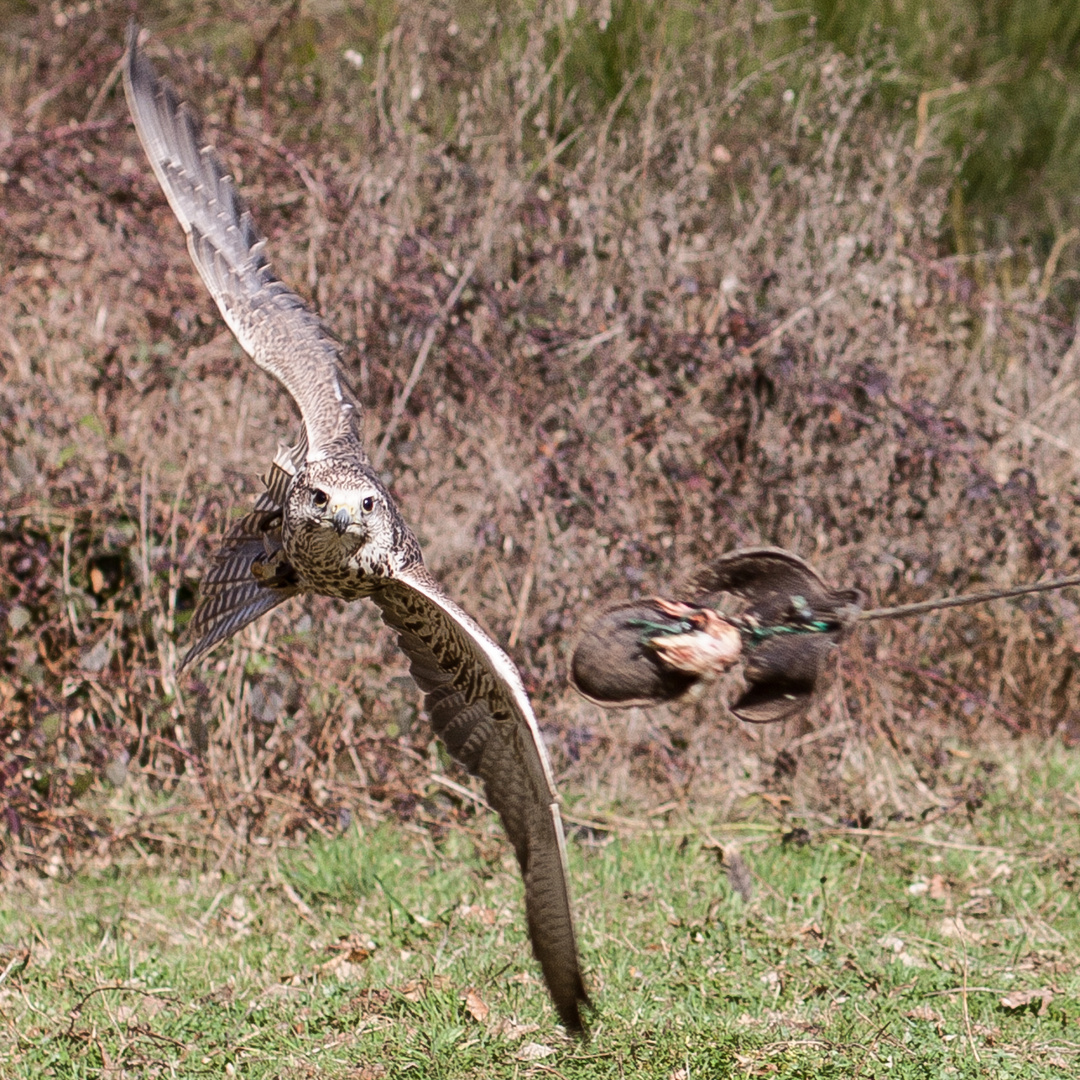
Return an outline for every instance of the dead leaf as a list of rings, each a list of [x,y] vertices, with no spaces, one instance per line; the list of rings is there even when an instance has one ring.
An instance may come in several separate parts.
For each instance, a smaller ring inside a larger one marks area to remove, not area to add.
[[[475,919],[487,926],[494,926],[497,920],[497,912],[492,908],[479,905],[471,905],[463,904],[458,908],[458,913],[461,917]]]
[[[375,948],[375,943],[369,940],[365,942],[355,935],[343,936],[336,942],[328,947],[337,954],[321,965],[323,971],[336,971],[345,963],[354,966],[366,962],[371,956]]]
[[[348,1074],[352,1080],[383,1080],[389,1074],[384,1066],[377,1064],[359,1066],[358,1070]]]
[[[362,1017],[381,1016],[393,1000],[393,992],[384,988],[374,989],[369,988],[362,991],[349,1002],[349,1007],[359,1012]]]
[[[365,950],[357,948],[333,957],[320,966],[320,970],[327,974],[331,974],[341,981],[347,981],[359,977],[362,971],[361,964],[369,958],[370,954]]]
[[[929,883],[928,894],[930,899],[935,900],[942,900],[947,898],[949,894],[950,888],[942,874],[934,874]]]
[[[518,1060],[527,1062],[540,1060],[552,1055],[556,1052],[554,1048],[546,1045],[532,1042],[529,1042],[522,1045],[517,1051],[514,1056]]]
[[[936,1024],[943,1021],[943,1015],[928,1005],[922,1005],[911,1009],[905,1015],[907,1018]]]
[[[452,982],[448,976],[436,974],[427,980],[409,980],[396,990],[407,1000],[415,1003],[420,1001],[429,991],[442,992],[451,988]]]
[[[488,1017],[490,1009],[482,999],[478,991],[474,988],[469,988],[462,996],[467,1011],[473,1019],[482,1024]]]
[[[940,921],[939,932],[942,937],[960,939],[969,942],[978,943],[982,941],[985,935],[970,929],[960,916],[947,916]]]
[[[510,1040],[515,1040],[539,1030],[539,1025],[534,1023],[521,1024],[506,1016],[500,1018],[488,1028],[488,1033],[493,1036],[500,1037]]]
[[[1036,1002],[1041,1002],[1036,1014],[1041,1016],[1046,1014],[1049,1004],[1053,999],[1054,995],[1053,991],[1046,987],[1034,989],[1014,991],[1002,997],[999,1002],[1003,1007],[1013,1010],[1024,1008]]]

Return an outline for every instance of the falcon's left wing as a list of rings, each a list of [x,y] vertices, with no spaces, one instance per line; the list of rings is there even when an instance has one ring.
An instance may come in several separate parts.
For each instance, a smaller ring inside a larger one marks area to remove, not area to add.
[[[563,1025],[572,1033],[584,1032],[580,1007],[589,1003],[579,963],[569,889],[563,831],[556,790],[536,721],[515,665],[474,620],[445,595],[421,564],[371,595],[386,623],[398,633],[400,646],[410,660],[412,676],[422,691],[433,729],[456,759],[482,780],[488,801],[500,816],[517,856],[524,881],[528,925],[532,947]]]

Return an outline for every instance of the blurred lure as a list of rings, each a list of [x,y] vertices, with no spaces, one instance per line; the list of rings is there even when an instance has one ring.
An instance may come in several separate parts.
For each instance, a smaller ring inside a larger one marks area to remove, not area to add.
[[[691,601],[656,598],[617,604],[605,610],[585,630],[573,651],[570,682],[584,697],[606,708],[658,704],[678,700],[703,682],[712,681],[742,662],[746,690],[728,707],[738,719],[756,723],[778,721],[804,711],[811,703],[831,652],[854,623],[903,616],[1080,584],[1080,576],[888,608],[862,610],[863,596],[857,589],[832,589],[802,558],[778,548],[753,548],[722,555],[707,566],[690,584]],[[716,609],[723,593],[745,604],[737,615]]]

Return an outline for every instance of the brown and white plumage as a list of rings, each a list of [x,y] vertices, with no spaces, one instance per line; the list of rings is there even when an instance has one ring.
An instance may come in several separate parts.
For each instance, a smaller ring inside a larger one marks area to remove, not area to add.
[[[265,253],[265,240],[216,153],[203,139],[199,117],[186,103],[180,103],[169,83],[158,80],[150,62],[136,46],[137,28],[130,28],[124,78],[125,92],[138,135],[169,204],[185,232],[191,258],[231,331],[257,365],[281,382],[298,404],[309,446],[308,458],[327,456],[339,442],[358,443],[361,409],[340,371],[340,347],[317,316],[273,272]]]
[[[361,409],[340,370],[341,350],[314,313],[273,274],[265,254],[265,242],[212,147],[204,143],[198,118],[157,75],[138,47],[136,27],[130,27],[123,84],[137,132],[172,209],[185,230],[194,264],[234,335],[259,366],[280,381],[296,401],[304,424],[299,445],[278,453],[256,507],[225,538],[209,573],[191,626],[196,641],[183,661],[186,666],[254,619],[296,593],[313,592],[351,600],[369,596],[399,638],[435,729],[453,755],[483,782],[488,801],[500,815],[523,873],[530,938],[561,1021],[570,1031],[583,1032],[580,1007],[589,1002],[578,960],[558,796],[535,717],[514,663],[469,615],[445,595],[426,569],[418,543],[369,462],[361,442]]]

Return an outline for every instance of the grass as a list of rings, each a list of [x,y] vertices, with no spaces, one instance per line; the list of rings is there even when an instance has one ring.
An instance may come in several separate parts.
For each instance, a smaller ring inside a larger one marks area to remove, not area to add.
[[[1075,888],[1080,859],[1080,764],[1065,751],[1043,752],[1025,745],[1000,748],[996,778],[982,799],[928,822],[891,823],[882,829],[844,829],[756,812],[734,826],[688,813],[659,824],[579,836],[571,858],[589,977],[599,1007],[590,1041],[578,1046],[558,1034],[524,937],[516,870],[491,821],[441,834],[380,824],[251,861],[246,872],[221,875],[184,860],[145,855],[87,868],[70,880],[26,879],[0,913],[0,936],[10,968],[0,989],[0,1013],[9,1036],[0,1052],[4,1077],[119,1075],[289,1077],[560,1075],[568,1077],[823,1076],[1061,1076],[1080,1057],[1080,917]],[[736,893],[724,868],[742,859],[751,873],[747,900]]]
[[[965,242],[995,246],[1024,240],[1038,244],[1045,258],[1056,238],[1075,225],[1078,204],[1073,178],[1080,163],[1080,13],[1072,0],[1002,0],[989,4],[973,0],[812,0],[807,9],[816,17],[818,33],[851,55],[888,49],[892,63],[882,63],[881,89],[896,107],[906,98],[928,93],[927,104],[940,118],[943,140],[958,168],[957,196],[965,205],[966,224],[975,236],[965,236],[954,226],[954,250],[963,251]],[[1061,297],[1071,309],[1076,305],[1075,279]],[[792,16],[807,11],[798,5]]]

